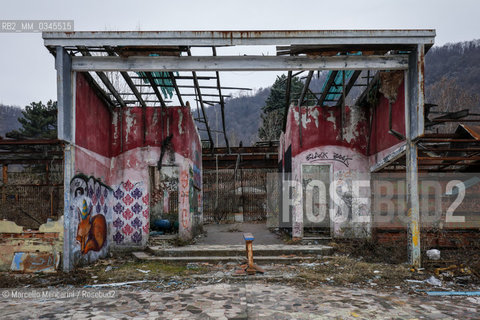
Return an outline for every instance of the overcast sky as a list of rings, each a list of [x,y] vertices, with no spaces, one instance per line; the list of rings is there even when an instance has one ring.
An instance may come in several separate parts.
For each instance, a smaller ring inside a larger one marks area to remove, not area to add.
[[[314,30],[329,29],[400,29],[431,28],[437,31],[436,46],[450,42],[465,41],[480,38],[480,0],[431,0],[427,1],[415,0],[377,0],[373,1],[347,0],[337,1],[267,0],[240,0],[234,1],[222,0],[132,1],[106,1],[78,0],[74,1],[0,0],[0,20],[23,19],[73,19],[76,31],[85,30],[226,30],[310,29]],[[53,58],[44,47],[40,34],[18,34],[0,33],[0,103],[23,106],[32,101],[56,99],[56,77]],[[256,88],[269,86],[275,78],[274,74],[235,73],[236,80],[230,76],[223,85],[235,85]]]

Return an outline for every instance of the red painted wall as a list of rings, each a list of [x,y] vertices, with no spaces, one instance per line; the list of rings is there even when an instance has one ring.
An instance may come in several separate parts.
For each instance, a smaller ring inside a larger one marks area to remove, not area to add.
[[[347,147],[366,155],[368,114],[368,110],[356,107],[355,112],[347,106],[345,112],[345,119],[344,128],[350,127],[354,130],[345,130],[344,139],[341,141],[340,127],[341,129],[341,109],[333,107],[322,107],[316,106],[307,108],[301,107],[302,116],[307,115],[307,121],[306,128],[302,127],[302,146],[300,146],[298,120],[295,119],[294,112],[298,112],[298,107],[290,108],[287,120],[287,127],[285,137],[285,151],[291,144],[292,150],[292,157],[294,157],[302,152],[315,147],[330,145]],[[349,131],[355,132],[355,136],[350,139]],[[315,122],[318,121],[318,128]]]
[[[397,144],[402,141],[389,133],[389,103],[387,98],[385,98],[380,92],[380,97],[378,105],[374,108],[372,124],[372,130],[370,140],[370,156]],[[404,135],[405,135],[405,100],[404,83],[402,82],[398,89],[396,102],[392,103],[392,129]]]
[[[389,148],[397,144],[402,141],[389,133],[389,100],[379,93],[380,97],[377,106],[375,106],[374,111],[363,108],[357,109],[355,113],[347,105],[345,115],[346,121],[343,127],[353,129],[357,134],[353,139],[349,139],[340,140],[340,118],[341,120],[340,108],[330,107],[320,107],[308,108],[309,115],[307,117],[308,121],[307,128],[302,127],[302,146],[300,146],[299,137],[298,119],[295,119],[294,112],[298,112],[298,107],[290,108],[288,114],[286,131],[283,137],[284,148],[283,153],[291,146],[292,156],[293,157],[306,150],[316,147],[329,145],[344,146],[352,149],[366,155],[372,155]],[[392,129],[405,136],[405,99],[404,84],[402,82],[397,91],[397,99],[392,105]],[[367,148],[369,132],[370,112],[373,112],[372,121],[372,129],[370,137],[370,148],[367,154]],[[312,114],[316,109],[318,113],[318,128],[315,124]],[[307,112],[307,108],[303,107],[301,110],[303,117]]]
[[[173,135],[170,145],[174,152],[194,161],[197,168],[201,168],[201,144],[189,107],[169,107],[165,109],[150,107],[144,109],[140,107],[118,108],[111,113],[107,107],[90,86],[82,73],[78,73],[76,80],[76,145],[86,149],[107,158],[115,157],[125,152],[136,148],[149,146],[156,147],[161,147],[164,140],[168,135]],[[103,171],[108,170],[108,164],[104,163],[99,160],[94,161],[92,157],[83,152],[76,157],[77,169],[85,173],[105,175]],[[144,142],[144,127],[147,127]]]
[[[110,142],[111,138],[111,126],[112,118],[109,111],[103,102],[89,85],[85,77],[82,73],[77,73],[76,82],[76,93],[75,97],[76,107],[75,140],[77,145],[84,148],[106,157],[111,156]]]
[[[152,146],[155,147],[161,147],[163,142],[169,135],[173,135],[171,142],[171,146],[173,151],[187,158],[194,160],[197,166],[201,168],[201,145],[192,116],[188,107],[169,107],[165,109],[154,107],[148,107],[144,110],[139,107],[134,107],[130,108],[118,109],[115,112],[114,120],[111,126],[112,136],[112,156],[116,156],[124,152],[140,147]],[[147,128],[144,143],[143,127],[144,129],[143,114],[145,111],[145,123]]]

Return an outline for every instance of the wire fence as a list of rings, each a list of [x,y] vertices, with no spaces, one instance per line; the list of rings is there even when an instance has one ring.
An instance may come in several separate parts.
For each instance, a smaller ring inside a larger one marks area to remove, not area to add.
[[[29,164],[19,164],[13,163],[0,165],[0,168],[3,174],[0,186],[0,218],[15,222],[17,225],[22,226],[28,229],[38,229],[41,224],[47,222],[47,219],[57,220],[63,214],[64,200],[63,196],[64,192],[63,181],[63,161],[49,161]]]

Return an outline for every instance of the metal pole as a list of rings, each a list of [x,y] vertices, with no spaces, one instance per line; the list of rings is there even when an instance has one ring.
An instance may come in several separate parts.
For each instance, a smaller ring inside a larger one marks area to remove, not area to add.
[[[63,47],[57,47],[56,52],[57,88],[58,114],[58,139],[66,141],[64,152],[64,232],[63,255],[63,271],[68,272],[73,269],[73,257],[71,253],[72,246],[74,239],[73,228],[72,224],[74,220],[70,207],[71,195],[68,191],[70,188],[70,182],[73,176],[74,168],[74,145],[75,141],[74,128],[74,123],[75,119],[74,108],[75,73],[72,72],[71,65],[71,58]]]
[[[405,73],[405,117],[406,139],[406,186],[408,226],[408,237],[407,241],[409,262],[412,266],[417,268],[421,266],[420,229],[420,210],[418,188],[418,166],[416,138],[423,135],[424,131],[424,115],[423,111],[424,105],[424,45],[418,45],[416,50],[411,53],[409,57],[409,69]]]

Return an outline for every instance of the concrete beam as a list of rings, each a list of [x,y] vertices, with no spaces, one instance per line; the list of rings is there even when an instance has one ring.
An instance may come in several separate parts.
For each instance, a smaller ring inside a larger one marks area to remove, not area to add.
[[[410,117],[410,131],[412,140],[413,140],[424,134],[424,61],[425,51],[424,46],[419,45],[418,48],[409,55],[408,79],[409,85],[409,100],[408,102],[411,108],[409,109]]]
[[[388,166],[392,163],[405,155],[406,150],[406,146],[402,145],[376,163],[370,167],[370,172],[377,172]]]
[[[73,95],[73,75],[71,65],[71,58],[64,48],[60,47],[56,47],[56,52],[55,67],[57,71],[57,89],[58,125],[58,139],[73,143],[74,141],[74,118]]]
[[[135,72],[176,71],[279,71],[302,70],[360,70],[364,69],[375,70],[404,70],[408,68],[408,55],[372,55],[370,56],[341,56],[319,57],[291,56],[183,56],[179,57],[167,56],[142,56],[122,57],[98,56],[72,57],[72,67],[74,71],[82,72],[91,71],[131,71]]]
[[[418,45],[417,49],[410,53],[409,62],[409,68],[405,75],[405,117],[406,139],[406,181],[407,213],[409,220],[407,234],[408,254],[409,262],[412,266],[421,267],[420,228],[420,209],[418,187],[418,154],[417,145],[415,139],[424,134],[424,57],[425,49],[423,45]]]
[[[42,36],[46,46],[139,46],[219,46],[242,45],[322,45],[326,46],[339,45],[382,45],[386,44],[411,45],[421,44],[434,45],[435,30],[427,29],[418,29],[416,30],[323,30],[243,31],[149,31],[145,32],[133,31],[115,31],[99,32],[93,31],[71,32],[44,32]]]
[[[64,149],[64,217],[63,221],[64,225],[64,230],[63,255],[62,259],[64,272],[69,272],[73,270],[73,246],[75,242],[75,236],[74,232],[76,228],[73,225],[75,221],[74,217],[72,215],[73,211],[70,208],[71,203],[70,182],[74,175],[75,161],[75,150],[73,145],[67,144]]]

